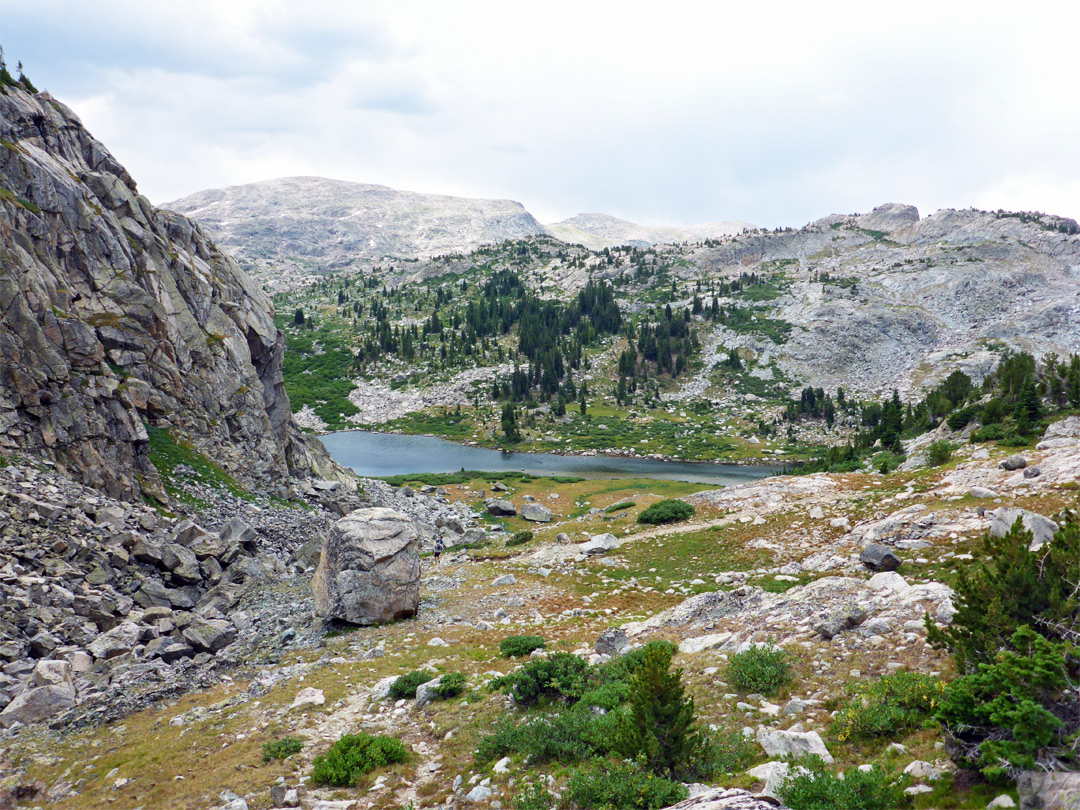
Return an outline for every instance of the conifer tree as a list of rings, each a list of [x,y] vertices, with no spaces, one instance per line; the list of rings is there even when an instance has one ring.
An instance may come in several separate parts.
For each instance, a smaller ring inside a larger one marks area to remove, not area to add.
[[[620,732],[616,747],[624,757],[635,758],[643,754],[650,769],[657,774],[676,778],[681,769],[687,765],[701,741],[699,732],[694,723],[694,703],[692,697],[687,697],[681,680],[682,670],[669,671],[673,650],[665,645],[654,644],[647,647],[640,664],[630,680],[629,717]]]

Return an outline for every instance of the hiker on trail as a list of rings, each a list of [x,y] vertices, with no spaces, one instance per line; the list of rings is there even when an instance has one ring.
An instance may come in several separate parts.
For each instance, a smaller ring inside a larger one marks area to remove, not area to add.
[[[436,564],[440,563],[439,562],[442,551],[446,548],[442,537],[441,536],[437,538],[434,547],[434,559]]]

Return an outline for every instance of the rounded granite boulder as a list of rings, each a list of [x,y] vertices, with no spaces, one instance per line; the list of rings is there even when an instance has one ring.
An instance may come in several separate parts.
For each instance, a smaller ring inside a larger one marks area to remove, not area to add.
[[[418,608],[420,587],[419,533],[413,521],[402,513],[386,508],[377,507],[355,510],[335,523],[325,543],[312,582],[316,615],[322,618],[335,619],[359,625],[373,625],[413,616]]]

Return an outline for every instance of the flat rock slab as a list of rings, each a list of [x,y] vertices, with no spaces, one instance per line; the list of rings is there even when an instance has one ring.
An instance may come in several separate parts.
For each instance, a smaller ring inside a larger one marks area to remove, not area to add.
[[[756,796],[744,790],[734,789],[716,788],[707,791],[670,806],[669,810],[727,810],[776,810],[780,806],[775,801],[768,798]]]

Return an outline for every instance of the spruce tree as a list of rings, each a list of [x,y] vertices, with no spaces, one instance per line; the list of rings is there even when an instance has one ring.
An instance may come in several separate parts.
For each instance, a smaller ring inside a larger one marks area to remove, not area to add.
[[[701,743],[701,735],[694,723],[694,703],[692,698],[685,696],[685,690],[681,680],[682,670],[669,671],[673,650],[666,645],[654,644],[647,647],[640,663],[630,680],[629,717],[621,729],[616,747],[623,756],[632,759],[644,754],[647,765],[654,773],[675,778],[690,762],[696,747]]]

